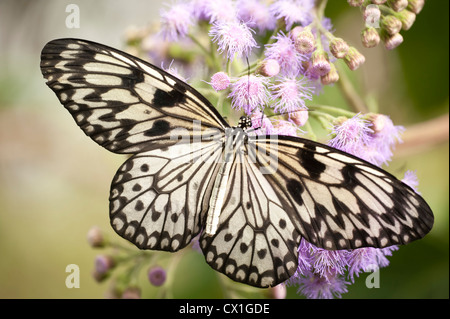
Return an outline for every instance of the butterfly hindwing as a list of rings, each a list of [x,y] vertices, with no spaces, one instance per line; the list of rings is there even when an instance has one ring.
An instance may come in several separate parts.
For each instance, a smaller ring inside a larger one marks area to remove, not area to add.
[[[213,128],[222,129],[228,126],[209,101],[185,83],[164,71],[144,61],[120,51],[100,44],[84,40],[70,39],[60,39],[49,42],[44,48],[41,55],[41,69],[49,87],[55,92],[61,102],[72,115],[78,125],[97,143],[109,150],[118,153],[134,153],[167,146],[177,143],[171,137],[172,133],[183,134],[188,138],[194,138],[193,134],[202,134],[204,130]],[[201,128],[194,129],[194,120],[201,121]]]
[[[258,287],[274,286],[286,280],[294,274],[297,269],[298,259],[297,247],[300,242],[300,235],[293,222],[287,214],[273,189],[259,169],[249,158],[247,151],[243,153],[237,153],[230,174],[230,178],[227,186],[228,190],[220,217],[217,231],[212,237],[203,233],[200,243],[207,262],[211,267],[223,273],[234,280]]]
[[[176,251],[186,246],[200,232],[210,194],[211,182],[215,173],[218,159],[222,152],[222,145],[213,141],[199,145],[182,143],[167,147],[163,150],[153,150],[140,153],[133,156],[120,167],[114,178],[111,186],[110,205],[110,212],[111,224],[117,233],[142,249],[150,249],[172,251]]]

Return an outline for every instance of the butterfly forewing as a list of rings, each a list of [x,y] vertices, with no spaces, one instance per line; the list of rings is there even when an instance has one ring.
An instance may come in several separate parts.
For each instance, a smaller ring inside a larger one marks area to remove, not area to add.
[[[55,92],[61,102],[67,109],[84,132],[100,145],[115,153],[136,153],[168,146],[176,143],[177,139],[173,138],[173,134],[186,138],[194,139],[197,133],[197,140],[205,130],[213,128],[222,129],[229,126],[205,98],[186,84],[164,71],[140,59],[106,46],[84,40],[70,39],[51,40],[44,48],[41,57],[41,69],[49,87]],[[201,128],[194,129],[193,120],[201,121]]]

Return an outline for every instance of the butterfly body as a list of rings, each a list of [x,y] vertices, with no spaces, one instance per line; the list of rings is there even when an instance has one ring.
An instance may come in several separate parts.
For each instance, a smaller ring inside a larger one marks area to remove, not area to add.
[[[327,249],[352,249],[364,247],[385,247],[397,244],[405,244],[425,236],[433,225],[433,214],[425,201],[409,187],[385,171],[363,160],[322,144],[296,137],[248,134],[251,119],[244,116],[236,127],[230,127],[208,100],[190,86],[157,67],[121,51],[90,41],[75,39],[60,39],[49,42],[42,51],[41,69],[47,83],[84,132],[98,144],[115,153],[131,155],[118,170],[112,181],[109,201],[111,225],[117,233],[140,248],[174,252],[186,246],[199,234],[201,248],[209,265],[234,280],[258,287],[273,286],[286,280],[295,273],[298,263],[298,246],[302,238],[319,247]]]

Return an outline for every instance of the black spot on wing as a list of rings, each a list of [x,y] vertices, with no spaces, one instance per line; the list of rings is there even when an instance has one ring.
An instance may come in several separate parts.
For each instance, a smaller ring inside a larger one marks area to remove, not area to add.
[[[159,136],[167,134],[170,130],[170,123],[164,120],[159,120],[154,122],[152,128],[148,130],[143,134],[148,137]]]
[[[311,144],[305,144],[304,148],[300,148],[297,153],[300,163],[309,174],[312,179],[317,179],[321,176],[319,175],[324,172],[326,168],[325,164],[319,161],[315,157],[315,151],[316,147]]]
[[[295,179],[289,179],[286,184],[288,192],[297,203],[297,204],[302,205],[303,203],[301,195],[303,193],[304,189],[303,185],[297,180]]]
[[[178,83],[176,83],[173,90],[172,90],[168,92],[158,89],[155,92],[152,102],[153,106],[157,108],[158,107],[172,107],[176,105],[185,101],[185,91],[186,91],[185,87],[184,87]]]

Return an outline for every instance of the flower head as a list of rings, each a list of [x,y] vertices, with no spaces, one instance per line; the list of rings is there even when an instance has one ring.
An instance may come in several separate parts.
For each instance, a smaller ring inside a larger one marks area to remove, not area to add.
[[[417,188],[419,183],[418,178],[415,171],[411,171],[409,170],[405,172],[404,177],[401,181],[410,187],[418,194],[421,194],[419,193]]]
[[[283,34],[284,33],[279,33],[275,38],[276,42],[272,44],[266,45],[266,50],[265,54],[268,59],[273,59],[277,61],[280,66],[280,74],[287,76],[297,76],[302,69],[302,62],[306,60],[307,58],[296,50],[293,40],[289,37]]]
[[[104,237],[103,233],[99,227],[95,226],[88,231],[87,238],[87,240],[91,247],[99,248],[100,247],[104,247],[106,241]]]
[[[341,299],[341,295],[348,292],[347,286],[351,282],[347,282],[343,276],[337,275],[330,276],[326,278],[319,275],[319,274],[309,273],[303,276],[296,278],[296,283],[299,287],[297,292],[302,294],[311,299],[331,299],[336,297]]]
[[[356,48],[352,47],[350,47],[345,57],[344,58],[344,62],[348,65],[349,69],[353,71],[357,69],[365,62],[365,58]]]
[[[103,255],[97,255],[94,262],[95,266],[94,268],[93,275],[94,279],[100,282],[106,278],[108,277],[109,271],[115,267],[116,263],[113,257],[109,255],[105,255],[101,254]]]
[[[171,41],[176,41],[184,37],[188,34],[189,28],[193,23],[193,18],[191,8],[189,4],[180,2],[173,5],[168,9],[161,10],[161,33],[164,39]]]
[[[365,152],[365,148],[372,138],[371,134],[373,131],[369,126],[371,125],[369,121],[365,120],[358,114],[352,118],[344,120],[339,123],[333,127],[333,134],[336,136],[328,142],[329,146],[336,148],[340,150],[360,157],[364,156]]]
[[[304,125],[308,121],[309,117],[309,113],[308,110],[304,109],[306,110],[300,110],[289,114],[289,120],[295,124],[300,127]]]
[[[312,266],[314,273],[326,278],[333,277],[337,274],[343,275],[345,272],[347,264],[347,260],[348,250],[328,250],[311,245],[312,253],[311,252],[310,262]]]
[[[261,32],[268,30],[273,30],[276,25],[276,20],[272,13],[262,1],[256,0],[238,0],[236,4],[238,14],[238,18],[243,21],[248,25],[256,29]]]
[[[209,10],[209,4],[212,0],[190,0],[190,5],[192,12],[192,14],[196,19],[200,20],[207,21],[211,18]]]
[[[328,57],[328,54],[323,50],[317,50],[312,53],[311,60],[311,67],[310,71],[318,77],[325,76],[330,71],[331,67]]]
[[[148,278],[151,284],[155,286],[160,286],[165,282],[166,278],[166,271],[162,268],[158,266],[152,268],[150,268],[148,272]]]
[[[230,83],[231,84],[229,76],[224,72],[216,72],[211,78],[211,82],[209,83],[213,88],[214,90],[219,91],[224,90],[229,87]]]
[[[273,3],[270,7],[270,9],[275,18],[284,20],[286,27],[286,29],[290,29],[294,23],[298,23],[304,26],[309,25],[312,21],[312,17],[310,13],[314,6],[314,0],[278,0]]]
[[[236,81],[232,86],[232,90],[228,97],[232,98],[232,107],[236,109],[242,109],[242,107],[247,114],[252,114],[252,111],[257,108],[261,108],[268,103],[269,99],[269,94],[266,87],[267,83],[267,79],[263,77],[251,75],[249,76],[243,76]]]
[[[262,76],[271,77],[276,76],[280,71],[280,66],[277,60],[273,59],[265,59],[265,60],[261,62],[256,71],[257,74],[261,74]]]
[[[273,91],[273,98],[278,101],[274,105],[274,112],[286,113],[290,114],[301,109],[306,109],[305,99],[312,100],[312,88],[307,86],[305,77],[298,81],[296,78],[284,78],[274,84],[270,87]]]
[[[230,0],[224,0],[218,1],[212,0],[204,1],[204,5],[203,7],[204,13],[209,19],[209,23],[223,23],[236,21],[237,14],[235,5],[234,1]]]
[[[298,128],[291,122],[283,120],[278,120],[271,131],[270,134],[282,135],[287,136],[297,136],[297,134]]]
[[[258,108],[252,112],[251,116],[253,132],[257,135],[262,135],[271,134],[274,128],[271,120]]]
[[[377,114],[371,117],[374,132],[371,139],[368,143],[368,148],[366,152],[367,158],[368,161],[376,165],[380,166],[390,161],[393,154],[392,150],[397,142],[401,142],[400,134],[405,130],[403,126],[395,126],[392,121],[387,115]]]
[[[97,255],[95,259],[95,271],[96,271],[103,274],[105,273],[114,267],[116,263],[115,262],[113,257],[109,255]]]
[[[310,54],[315,50],[316,46],[316,42],[315,37],[311,31],[310,27],[304,28],[298,26],[291,30],[290,35],[291,39],[294,41],[294,45],[296,49],[300,54],[304,54],[306,55]]]
[[[348,51],[349,47],[346,41],[341,38],[334,38],[330,41],[329,48],[330,52],[337,58],[341,59],[344,58]]]
[[[252,30],[246,24],[235,21],[222,23],[214,23],[209,33],[212,38],[212,41],[218,43],[218,50],[220,54],[226,52],[227,58],[232,61],[235,57],[248,56],[253,48],[258,46],[252,35]]]
[[[371,48],[377,46],[380,41],[380,37],[378,32],[375,28],[371,27],[366,27],[361,34],[361,40],[363,44],[366,48]]]

